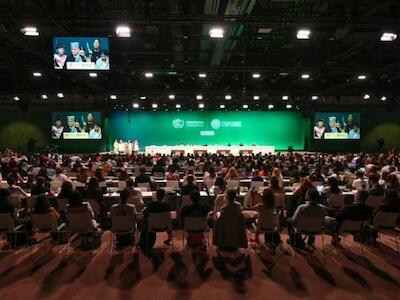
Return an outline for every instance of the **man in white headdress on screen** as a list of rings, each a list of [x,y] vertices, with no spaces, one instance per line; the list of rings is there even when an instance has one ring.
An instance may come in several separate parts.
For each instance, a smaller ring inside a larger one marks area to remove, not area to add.
[[[113,150],[114,154],[116,154],[117,156],[118,152],[118,145],[119,145],[117,140],[116,138],[113,144]]]
[[[128,140],[127,145],[128,143],[128,151],[127,153],[129,156],[132,155],[133,149],[133,145],[131,141],[132,140]]]

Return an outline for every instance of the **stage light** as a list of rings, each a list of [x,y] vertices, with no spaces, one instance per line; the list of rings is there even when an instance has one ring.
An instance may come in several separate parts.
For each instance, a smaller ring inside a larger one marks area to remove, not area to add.
[[[301,77],[303,79],[309,79],[310,77],[310,75],[308,74],[302,74]]]
[[[280,72],[279,75],[283,77],[286,76],[288,76],[290,74],[286,72]]]
[[[118,26],[116,29],[116,33],[118,37],[131,37],[131,29],[127,26]]]
[[[268,109],[273,109],[274,107],[274,105],[270,104],[268,105]]]
[[[206,78],[207,76],[207,74],[205,73],[199,73],[198,76],[200,78]]]
[[[141,96],[140,99],[142,100],[146,100],[146,96]]]
[[[137,103],[133,103],[132,107],[135,108],[139,108],[139,104]]]
[[[204,107],[204,104],[203,103],[199,103],[198,107],[201,109],[205,108]]]
[[[370,99],[370,95],[368,94],[364,94],[363,97],[363,99],[367,100]]]
[[[397,36],[397,34],[393,33],[386,32],[384,33],[383,33],[380,39],[382,41],[388,42],[392,42],[392,41],[396,40]]]
[[[93,72],[91,72],[90,74],[89,72],[89,77],[95,78],[96,76],[97,78],[97,73]]]
[[[167,97],[171,100],[175,99],[175,95],[173,94],[171,94]]]
[[[35,77],[40,77],[43,75],[39,72],[34,72],[33,75]]]
[[[153,78],[153,73],[151,72],[147,72],[144,74],[146,78]]]
[[[45,100],[49,97],[45,94],[42,94],[41,97],[44,101]]]
[[[112,100],[116,100],[117,98],[117,96],[115,95],[110,95],[110,99]]]
[[[312,100],[318,100],[318,96],[312,96]]]
[[[209,36],[212,38],[223,38],[224,36],[224,32],[223,28],[219,27],[215,27],[211,28],[209,32]]]
[[[297,36],[296,34],[297,38],[298,39],[309,39],[310,37],[311,31],[308,29],[300,29],[299,31],[298,29]]]
[[[152,108],[155,109],[159,106],[158,105],[154,103],[153,105],[152,103]]]
[[[16,96],[12,98],[16,101],[19,101],[21,99],[17,96]]]
[[[243,106],[243,109],[248,109],[249,106],[247,104],[243,104],[242,108]]]
[[[64,94],[62,93],[57,93],[57,97],[60,98],[64,98]]]
[[[252,78],[253,78],[257,79],[261,77],[260,73],[254,73],[252,74]]]
[[[197,95],[196,98],[198,100],[202,100],[203,98],[203,96],[201,95]]]
[[[282,95],[282,100],[286,100],[285,101],[289,99],[289,96],[285,95],[283,97]]]
[[[232,96],[230,95],[225,95],[225,100],[231,100],[232,98]]]
[[[382,101],[386,101],[387,99],[387,97],[386,96],[382,96],[381,99]]]
[[[39,36],[39,32],[38,32],[36,27],[25,27],[21,29],[21,32],[25,34],[23,35],[30,36]]]
[[[220,109],[225,109],[225,105],[222,104],[218,107],[220,107]]]
[[[357,76],[358,80],[364,80],[368,77],[367,76],[362,74],[363,75],[359,75],[358,78]]]
[[[253,100],[258,100],[261,98],[257,95],[254,95],[253,98]]]
[[[292,107],[293,106],[289,104],[287,105],[286,106],[287,109],[291,109]]]
[[[181,105],[180,104],[176,104],[175,108],[176,107],[178,109],[182,108],[181,107]]]

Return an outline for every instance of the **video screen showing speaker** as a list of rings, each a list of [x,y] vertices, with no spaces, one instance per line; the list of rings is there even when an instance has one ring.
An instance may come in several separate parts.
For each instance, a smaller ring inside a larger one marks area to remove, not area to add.
[[[52,125],[51,127],[52,139],[63,140],[75,139],[84,140],[98,140],[102,138],[101,116],[101,112],[92,112],[88,111],[84,112],[81,111],[77,112],[52,112]]]
[[[360,139],[360,113],[348,112],[317,112],[314,116],[314,120],[313,135],[314,139],[350,139],[355,140]]]
[[[110,61],[109,42],[108,38],[100,37],[53,37],[53,61],[55,69],[74,70],[110,70]]]

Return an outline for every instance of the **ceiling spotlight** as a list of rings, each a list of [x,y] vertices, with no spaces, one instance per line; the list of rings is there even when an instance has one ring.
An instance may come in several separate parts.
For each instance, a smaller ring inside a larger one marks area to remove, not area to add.
[[[152,108],[155,109],[159,106],[158,105],[154,103],[153,105],[152,103]]]
[[[289,99],[289,96],[285,95],[283,97],[282,95],[282,100],[286,100],[285,101]]]
[[[219,109],[225,109],[225,105],[223,104],[222,103],[219,107],[221,108]]]
[[[290,74],[286,72],[280,72],[279,75],[283,77],[286,76],[288,76]]]
[[[175,108],[176,107],[178,109],[182,108],[181,107],[181,105],[180,104],[176,104]]]
[[[291,109],[292,107],[293,106],[289,104],[287,105],[286,106],[287,109]]]
[[[38,32],[36,27],[25,27],[21,29],[21,32],[25,34],[23,35],[30,36],[39,36],[39,32]]]
[[[209,36],[212,38],[223,38],[224,36],[224,32],[223,28],[219,27],[215,27],[211,28],[209,32]]]
[[[146,78],[153,78],[153,73],[151,72],[147,72],[144,74]]]
[[[173,94],[171,94],[167,97],[171,100],[175,99],[175,95]]]
[[[242,108],[243,106],[243,109],[248,109],[249,106],[247,104],[243,104]]]
[[[16,101],[19,101],[21,99],[17,96],[16,96],[12,98]]]
[[[201,95],[197,95],[196,98],[198,100],[202,100],[203,98],[203,96]]]
[[[273,109],[274,107],[274,105],[270,104],[268,105],[268,109]]]
[[[254,73],[252,74],[252,78],[253,78],[257,79],[261,77],[260,73]]]
[[[202,109],[203,107],[204,109],[204,104],[203,103],[199,103],[198,107]]]
[[[301,77],[303,79],[309,79],[310,77],[310,75],[308,74],[302,74]]]
[[[318,100],[318,96],[312,96],[312,100]]]
[[[97,78],[97,73],[93,72],[91,72],[90,74],[89,72],[89,77],[95,78],[96,76]]]
[[[225,100],[231,100],[232,98],[232,96],[230,95],[225,95]]]
[[[381,99],[382,101],[386,101],[387,99],[387,97],[386,96],[382,96]]]
[[[358,78],[358,80],[364,80],[368,77],[365,75],[360,75],[356,78]]]
[[[199,73],[198,76],[200,78],[206,78],[207,76],[207,74],[205,73]]]
[[[299,31],[298,29],[297,36],[296,34],[297,39],[309,39],[310,37],[311,31],[308,29],[300,29]]]
[[[146,96],[141,96],[140,99],[142,100],[146,100]]]
[[[253,98],[253,100],[258,100],[261,98],[257,95],[254,95]]]
[[[43,75],[39,72],[34,72],[33,75],[35,77],[40,77]]]
[[[118,26],[116,29],[116,33],[118,37],[131,37],[131,29],[127,26]]]
[[[42,94],[41,97],[44,101],[45,100],[49,97],[45,94]]]
[[[62,93],[57,93],[57,97],[60,98],[64,98],[64,94]]]
[[[370,95],[368,94],[364,94],[363,97],[363,99],[367,100],[370,99]]]
[[[117,98],[117,96],[115,95],[110,95],[110,99],[112,100],[116,100]]]
[[[387,32],[383,33],[380,39],[382,41],[392,42],[392,41],[396,40],[397,36],[397,34],[393,33],[392,33]]]
[[[139,104],[137,103],[133,103],[132,107],[135,108],[139,108]]]

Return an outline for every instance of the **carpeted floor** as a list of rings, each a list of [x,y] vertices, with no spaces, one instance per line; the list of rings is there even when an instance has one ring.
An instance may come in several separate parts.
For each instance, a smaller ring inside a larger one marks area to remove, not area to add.
[[[132,247],[119,251],[114,250],[110,258],[110,232],[104,232],[102,246],[96,251],[69,250],[66,257],[64,252],[57,254],[56,248],[51,249],[47,241],[34,246],[31,258],[28,249],[22,249],[15,253],[0,253],[0,300],[57,299],[67,300],[80,299],[201,299],[205,300],[218,299],[351,299],[400,299],[400,255],[396,254],[394,238],[383,237],[378,247],[364,247],[362,255],[359,243],[352,242],[352,237],[346,237],[344,249],[337,251],[330,244],[330,237],[325,238],[326,248],[325,265],[322,254],[321,239],[317,237],[317,250],[313,252],[295,252],[284,242],[282,251],[278,251],[274,257],[270,256],[264,248],[246,250],[249,260],[246,275],[239,278],[228,277],[217,264],[218,256],[213,246],[210,251],[210,258],[205,267],[206,275],[201,277],[193,262],[191,253],[187,250],[182,252],[182,236],[180,232],[174,232],[175,241],[173,247],[166,248],[162,243],[165,237],[159,234],[156,246],[158,248],[150,259],[138,251],[134,253]],[[286,241],[287,235],[282,233],[282,238]]]

